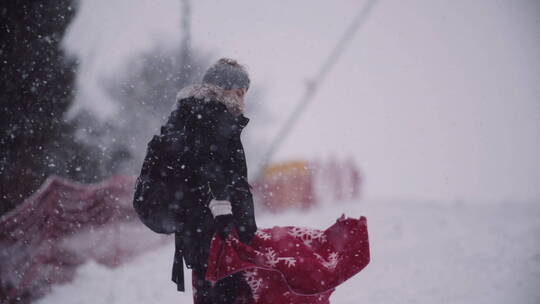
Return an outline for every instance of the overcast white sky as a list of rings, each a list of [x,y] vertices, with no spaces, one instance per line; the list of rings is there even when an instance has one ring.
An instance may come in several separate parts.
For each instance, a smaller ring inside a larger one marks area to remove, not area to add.
[[[332,155],[353,157],[365,173],[365,195],[369,198],[381,198],[455,200],[540,200],[540,1],[504,1],[500,0],[456,1],[431,0],[399,1],[377,1],[365,25],[358,33],[298,124],[276,156],[277,160],[322,158]],[[264,90],[265,100],[274,117],[274,123],[260,134],[268,137],[275,133],[302,94],[307,80],[316,74],[322,62],[365,1],[221,1],[193,0],[193,44],[198,49],[212,51],[218,56],[234,57],[249,66],[253,82]],[[122,68],[131,56],[157,45],[174,46],[180,42],[180,0],[81,0],[79,13],[65,40],[67,48],[81,59],[79,80],[83,83],[77,103],[78,108],[91,108],[104,115],[113,113],[115,107],[100,89],[99,82],[102,77],[112,75]]]

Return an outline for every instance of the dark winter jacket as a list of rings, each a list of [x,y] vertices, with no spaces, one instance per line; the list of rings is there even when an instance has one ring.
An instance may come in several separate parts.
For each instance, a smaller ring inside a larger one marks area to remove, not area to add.
[[[179,290],[183,290],[182,256],[189,268],[194,268],[200,276],[205,274],[210,241],[215,231],[213,217],[207,204],[213,199],[230,201],[238,233],[241,241],[248,243],[257,229],[254,216],[253,199],[247,179],[247,171],[246,160],[240,136],[249,119],[242,115],[234,116],[228,109],[232,101],[227,99],[220,88],[204,84],[185,88],[178,94],[176,107],[161,130],[162,134],[169,134],[174,137],[180,148],[176,147],[178,156],[172,166],[177,178],[173,187],[177,197],[181,197],[180,201],[183,209],[181,219],[184,223],[183,228],[176,233],[176,242],[175,263],[173,267],[173,280],[178,284]]]

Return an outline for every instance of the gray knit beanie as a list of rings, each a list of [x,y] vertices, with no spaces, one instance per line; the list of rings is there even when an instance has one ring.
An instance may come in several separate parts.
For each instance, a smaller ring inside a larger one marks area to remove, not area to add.
[[[250,84],[249,76],[245,68],[236,61],[232,59],[226,58],[221,58],[215,63],[211,66],[208,69],[204,74],[202,82],[212,84],[227,90],[243,88],[248,89]]]

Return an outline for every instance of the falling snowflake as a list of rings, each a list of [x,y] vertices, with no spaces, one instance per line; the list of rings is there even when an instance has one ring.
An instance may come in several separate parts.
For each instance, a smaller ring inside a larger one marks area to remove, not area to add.
[[[288,234],[294,237],[300,238],[303,241],[305,245],[310,246],[312,245],[313,240],[317,240],[322,243],[326,242],[326,236],[325,236],[323,231],[317,229],[313,229],[301,227],[293,227],[289,229]]]
[[[246,282],[250,288],[252,293],[253,299],[257,302],[260,296],[259,291],[261,287],[263,282],[263,278],[258,278],[258,273],[257,269],[253,269],[255,270],[247,270],[243,272],[243,276],[244,276]]]
[[[270,234],[267,233],[262,230],[258,230],[255,234],[255,235],[263,240],[267,240],[271,239],[271,238]]]

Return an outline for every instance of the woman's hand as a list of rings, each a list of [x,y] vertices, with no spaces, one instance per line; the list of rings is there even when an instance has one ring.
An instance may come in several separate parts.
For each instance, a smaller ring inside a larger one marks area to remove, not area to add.
[[[224,241],[227,237],[235,227],[235,223],[234,218],[231,214],[227,214],[225,215],[220,215],[215,217],[214,222],[215,220],[215,225],[216,231]]]

